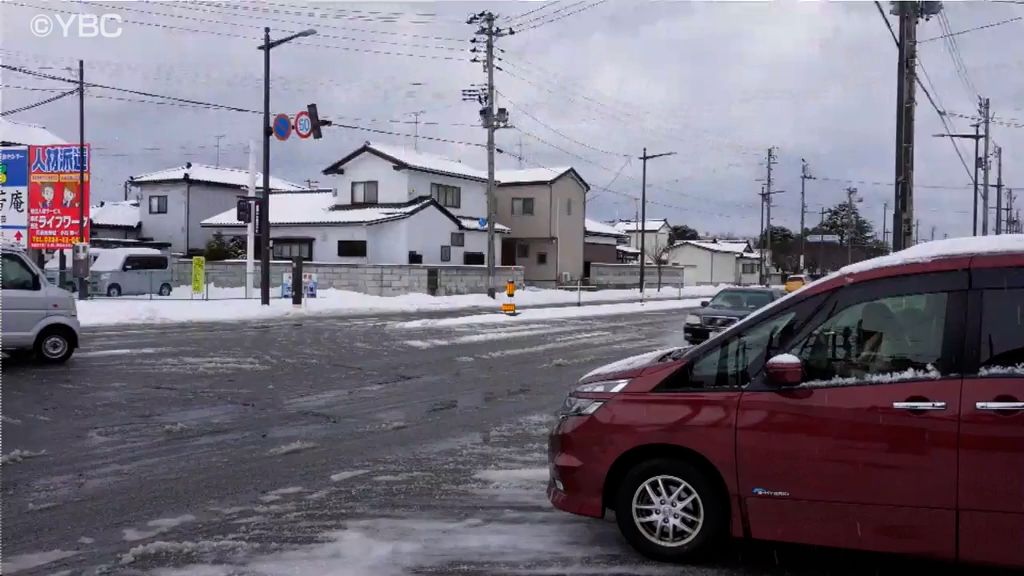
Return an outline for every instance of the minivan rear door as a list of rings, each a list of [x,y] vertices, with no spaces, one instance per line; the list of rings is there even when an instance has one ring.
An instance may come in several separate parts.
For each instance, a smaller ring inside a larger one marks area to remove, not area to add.
[[[959,486],[960,534],[960,556],[964,561],[1024,567],[1024,420],[1024,258],[1018,258],[1015,266],[998,267],[972,270],[972,292],[969,304],[969,323],[968,376],[964,382],[961,406]]]
[[[783,350],[803,360],[805,381],[797,387],[777,388],[757,378],[741,396],[737,427],[737,468],[751,536],[760,539],[921,555],[947,559],[955,558],[957,439],[967,275],[966,271],[883,279],[842,287],[836,299]]]

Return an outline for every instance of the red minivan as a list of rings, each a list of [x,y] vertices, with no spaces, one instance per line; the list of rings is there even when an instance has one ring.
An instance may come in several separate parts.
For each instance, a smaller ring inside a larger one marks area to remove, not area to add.
[[[697,347],[651,353],[621,361],[585,375],[565,401],[549,442],[549,498],[557,509],[598,518],[611,508],[624,537],[643,554],[659,560],[688,561],[706,554],[725,536],[926,556],[946,560],[1024,568],[1024,234],[930,242],[895,254],[849,266],[776,302]]]

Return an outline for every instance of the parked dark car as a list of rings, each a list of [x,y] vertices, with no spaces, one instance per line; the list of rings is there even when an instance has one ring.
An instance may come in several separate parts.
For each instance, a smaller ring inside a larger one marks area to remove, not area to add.
[[[784,296],[784,291],[771,288],[752,287],[750,288],[729,288],[721,291],[709,301],[702,302],[702,309],[694,311],[687,315],[684,326],[684,335],[687,341],[694,344],[707,340],[710,336],[722,331],[753,312]]]
[[[846,268],[756,312],[700,346],[649,353],[587,373],[566,399],[549,440],[549,499],[557,509],[598,518],[611,508],[623,536],[640,552],[658,560],[690,561],[708,553],[727,536],[930,557],[941,560],[1024,568],[1024,282],[1024,234],[931,242]]]

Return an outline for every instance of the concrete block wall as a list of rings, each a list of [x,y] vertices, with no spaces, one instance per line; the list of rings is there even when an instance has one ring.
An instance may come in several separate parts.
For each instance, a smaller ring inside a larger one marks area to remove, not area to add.
[[[623,289],[628,288],[638,288],[640,277],[640,264],[591,263],[590,284],[599,288]],[[685,268],[681,266],[674,266],[666,265],[661,267],[661,279],[662,285],[677,286],[681,284],[686,284]],[[653,265],[646,265],[645,270],[645,281],[648,288],[656,287],[658,282],[658,267]]]
[[[461,294],[487,293],[487,268],[481,266],[378,265],[326,263],[305,263],[303,271],[317,274],[319,288],[331,288],[384,296],[429,292],[429,270],[436,269],[438,277],[437,296]],[[233,261],[206,262],[206,279],[208,283],[221,287],[242,287],[245,281],[245,262]],[[498,266],[496,270],[496,280],[500,292],[507,280],[512,279],[520,289],[524,286],[523,267]],[[186,285],[191,283],[192,259],[182,259],[174,263],[173,276],[176,285]],[[287,262],[273,262],[271,270],[271,284],[274,289],[281,285],[283,274],[290,273],[291,264]],[[260,266],[258,261],[255,266],[255,277],[258,286]]]

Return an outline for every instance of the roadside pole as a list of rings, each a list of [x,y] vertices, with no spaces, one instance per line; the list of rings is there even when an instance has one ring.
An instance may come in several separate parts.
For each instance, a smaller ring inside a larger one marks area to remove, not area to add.
[[[250,216],[247,226],[246,258],[245,277],[245,298],[249,298],[252,289],[254,278],[255,222],[254,214]],[[250,206],[256,206],[256,164],[257,162],[255,144],[251,139],[248,144],[249,152],[249,176],[248,195],[251,199]]]

